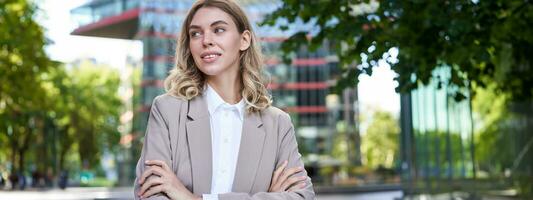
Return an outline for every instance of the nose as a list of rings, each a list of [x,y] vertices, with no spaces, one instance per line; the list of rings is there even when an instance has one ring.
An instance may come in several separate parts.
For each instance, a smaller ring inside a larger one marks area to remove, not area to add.
[[[203,45],[206,46],[213,46],[214,44],[213,39],[210,33],[209,34],[208,32],[204,34],[203,41]]]

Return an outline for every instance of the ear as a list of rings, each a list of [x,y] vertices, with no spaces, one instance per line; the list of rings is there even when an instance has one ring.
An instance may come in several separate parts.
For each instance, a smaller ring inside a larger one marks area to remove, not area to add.
[[[245,30],[241,35],[241,41],[240,48],[238,48],[242,51],[243,51],[247,50],[250,46],[251,42],[251,34],[249,30]]]

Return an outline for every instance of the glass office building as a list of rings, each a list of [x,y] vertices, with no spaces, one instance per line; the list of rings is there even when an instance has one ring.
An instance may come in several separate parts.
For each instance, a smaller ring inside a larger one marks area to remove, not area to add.
[[[291,63],[287,64],[282,62],[280,44],[292,32],[296,31],[300,28],[310,28],[305,24],[297,24],[287,31],[281,31],[277,29],[268,27],[259,27],[255,25],[266,14],[274,10],[277,6],[274,1],[266,0],[248,0],[239,2],[245,9],[262,44],[265,61],[265,67],[270,75],[271,82],[268,86],[274,100],[274,105],[288,112],[292,117],[300,144],[300,150],[304,155],[308,169],[316,181],[320,180],[319,171],[321,166],[328,165],[340,165],[333,159],[329,159],[328,164],[319,159],[319,155],[328,154],[332,147],[332,140],[336,131],[331,131],[337,121],[342,120],[347,121],[351,137],[357,141],[352,144],[354,150],[349,154],[354,163],[359,163],[359,138],[355,120],[357,93],[354,88],[348,90],[340,97],[329,95],[333,82],[331,81],[337,72],[337,62],[327,44],[313,53],[302,47],[294,56]],[[80,26],[71,33],[77,35],[135,40],[140,40],[143,44],[143,66],[140,93],[140,105],[136,105],[135,120],[133,127],[134,143],[131,148],[134,155],[138,155],[150,108],[153,98],[164,93],[163,81],[173,67],[174,59],[175,40],[181,28],[181,24],[188,10],[194,1],[190,0],[171,1],[167,0],[93,0],[73,10],[72,15],[79,21]],[[336,101],[326,102],[328,96]],[[133,160],[130,167],[134,167]]]
[[[474,125],[469,92],[454,87],[450,87],[445,84],[450,78],[450,67],[444,66],[434,70],[432,79],[427,86],[420,84],[418,88],[410,93],[401,95],[401,122],[402,128],[400,141],[401,147],[401,163],[400,167],[403,180],[409,183],[406,188],[414,190],[421,189],[437,189],[450,181],[470,179],[474,178],[475,167]],[[457,102],[454,97],[459,89],[467,98]]]

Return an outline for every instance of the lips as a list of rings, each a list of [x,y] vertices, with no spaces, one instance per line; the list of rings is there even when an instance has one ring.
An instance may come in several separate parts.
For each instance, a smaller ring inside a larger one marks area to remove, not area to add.
[[[200,55],[200,56],[203,61],[207,63],[210,63],[216,61],[221,55],[221,53],[215,52],[205,52]]]

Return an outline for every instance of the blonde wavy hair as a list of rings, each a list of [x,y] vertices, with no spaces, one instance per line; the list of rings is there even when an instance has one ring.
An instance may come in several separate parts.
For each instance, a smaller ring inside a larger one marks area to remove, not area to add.
[[[242,84],[241,94],[246,104],[246,110],[249,112],[257,112],[269,107],[272,101],[266,87],[267,79],[263,71],[263,67],[262,53],[251,25],[246,15],[236,2],[232,0],[199,0],[193,4],[184,21],[181,30],[176,46],[176,67],[170,73],[164,82],[165,90],[171,95],[189,100],[197,96],[202,94],[206,78],[204,74],[198,68],[193,59],[189,46],[189,26],[195,13],[201,8],[206,7],[211,7],[218,8],[230,15],[234,21],[240,34],[246,30],[250,31],[251,36],[249,48],[240,52],[240,72]]]

